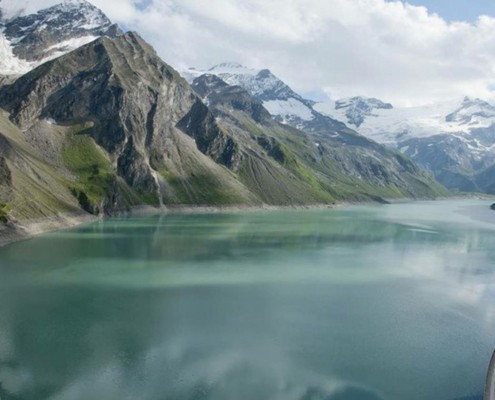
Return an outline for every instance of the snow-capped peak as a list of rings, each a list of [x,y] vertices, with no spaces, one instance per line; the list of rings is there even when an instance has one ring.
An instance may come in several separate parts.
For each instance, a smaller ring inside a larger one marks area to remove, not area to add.
[[[225,62],[214,66],[207,71],[209,73],[227,78],[231,76],[255,76],[261,71],[246,67],[239,63],[235,62]]]
[[[465,97],[454,100],[421,106],[412,107],[394,108],[390,106],[373,108],[368,114],[358,114],[364,117],[362,123],[354,125],[359,133],[379,142],[394,145],[402,141],[412,138],[422,138],[436,135],[447,134],[469,133],[474,129],[481,129],[490,127],[495,124],[495,107],[483,100]],[[337,120],[352,124],[349,120],[349,111],[358,112],[358,109],[352,107],[347,99],[339,102],[318,103],[315,108],[319,111]]]
[[[242,69],[246,68],[245,66],[237,62],[233,61],[229,62],[224,62],[217,65],[211,68],[211,70],[218,68],[237,68]]]
[[[452,123],[467,124],[471,125],[478,124],[483,120],[491,119],[495,119],[495,107],[485,101],[478,98],[474,99],[467,97],[465,97],[460,107],[445,117],[446,122]]]
[[[314,112],[312,108],[312,102],[304,99],[277,77],[269,69],[255,69],[247,67],[237,62],[224,62],[213,67],[205,71],[201,71],[197,69],[191,68],[183,72],[184,77],[190,81],[201,75],[206,73],[216,75],[229,85],[239,86],[245,89],[253,96],[262,101],[265,107],[274,117],[283,122],[298,126],[304,122],[311,121],[314,117]]]
[[[39,2],[36,0],[0,0],[0,14],[7,20],[36,13],[44,9],[39,6]],[[55,8],[59,9],[72,10],[76,8],[86,8],[88,9],[95,8],[91,3],[85,0],[62,0],[58,3],[53,5],[48,8],[44,8],[45,10],[49,10]]]
[[[304,100],[281,80],[277,77],[268,69],[253,69],[236,62],[225,62],[215,66],[204,72],[216,75],[229,84],[241,86],[253,95],[263,101],[286,100],[293,98],[299,100]]]
[[[353,107],[356,108],[369,110],[376,109],[391,109],[394,107],[390,103],[386,103],[376,98],[371,98],[359,96],[354,96],[356,97],[344,98],[336,101],[335,106],[336,109]]]
[[[67,53],[104,35],[115,36],[121,33],[120,29],[109,20],[102,11],[85,0],[66,0],[61,3],[34,13],[17,17],[4,21],[2,25],[2,55],[6,61],[0,65],[0,74],[22,74],[43,63]],[[1,7],[7,7],[12,13],[15,7],[22,8],[23,3],[1,0]]]
[[[367,117],[375,116],[374,111],[382,109],[388,110],[394,107],[389,103],[385,103],[377,98],[369,98],[357,96],[358,97],[347,98],[341,99],[335,102],[335,110],[343,110],[347,119],[346,122],[357,127],[361,126]]]

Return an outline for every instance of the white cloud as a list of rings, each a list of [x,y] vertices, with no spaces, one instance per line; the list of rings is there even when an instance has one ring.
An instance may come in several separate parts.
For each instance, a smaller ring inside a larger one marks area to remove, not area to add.
[[[355,95],[375,96],[397,104],[418,104],[467,95],[493,99],[495,83],[495,19],[484,15],[474,24],[456,22],[448,23],[435,14],[429,14],[426,8],[409,5],[399,1],[370,0],[224,0],[92,0],[112,19],[129,29],[135,30],[154,45],[165,61],[178,68],[196,66],[204,68],[226,60],[234,60],[256,68],[267,67],[297,90],[307,92],[322,90],[333,97],[345,97]],[[30,4],[55,3],[49,0],[32,0]]]

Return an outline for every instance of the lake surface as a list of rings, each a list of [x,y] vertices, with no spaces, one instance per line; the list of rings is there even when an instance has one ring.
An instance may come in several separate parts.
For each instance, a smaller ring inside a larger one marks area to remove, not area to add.
[[[495,343],[495,215],[486,201],[467,200],[411,203],[380,206],[355,206],[333,210],[298,210],[197,214],[172,214],[153,217],[111,219],[0,248],[0,399],[65,399],[290,400],[469,400],[481,400],[486,371]]]

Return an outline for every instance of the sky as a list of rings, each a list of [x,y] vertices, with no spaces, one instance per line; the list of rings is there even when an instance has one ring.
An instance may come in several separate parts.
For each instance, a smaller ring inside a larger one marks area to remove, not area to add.
[[[430,12],[436,13],[446,20],[449,21],[466,21],[475,22],[478,17],[485,14],[495,16],[495,0],[409,0],[409,4],[420,6],[426,6]]]
[[[386,0],[123,0],[90,0],[116,22],[127,29],[136,31],[156,48],[159,55],[168,63],[180,70],[191,66],[204,69],[225,61],[236,61],[253,68],[268,68],[297,91],[317,99],[350,97],[357,95],[380,98],[397,106],[412,106],[468,96],[495,101],[495,0],[413,0],[409,2]],[[17,6],[24,1],[28,12],[58,2],[54,0],[2,0],[0,4]]]

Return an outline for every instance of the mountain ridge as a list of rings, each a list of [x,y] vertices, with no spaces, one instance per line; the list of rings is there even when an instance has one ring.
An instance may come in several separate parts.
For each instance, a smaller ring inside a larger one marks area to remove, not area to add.
[[[441,183],[454,190],[494,193],[494,189],[486,177],[495,161],[495,107],[482,99],[465,97],[464,98],[435,105],[409,108],[391,108],[373,109],[373,113],[360,113],[361,123],[356,128],[361,134],[393,148],[397,148],[410,157],[416,162],[433,173]],[[336,107],[338,102],[331,103],[316,104],[317,109],[337,119],[345,120],[349,111],[355,111],[352,107]],[[359,98],[366,102],[371,99]],[[495,181],[495,174],[491,177]]]

